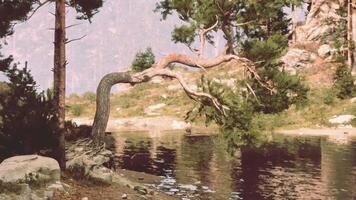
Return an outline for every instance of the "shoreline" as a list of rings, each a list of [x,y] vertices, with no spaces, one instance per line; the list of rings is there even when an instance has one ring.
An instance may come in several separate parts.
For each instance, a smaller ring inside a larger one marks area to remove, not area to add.
[[[210,135],[217,132],[218,128],[214,126],[207,127],[203,125],[194,125],[185,122],[181,119],[175,117],[167,116],[158,116],[154,117],[141,117],[119,118],[113,118],[109,119],[107,129],[108,132],[138,132],[140,131],[152,133],[162,132],[183,131],[188,130],[193,134],[204,135]],[[356,128],[331,128],[327,127],[321,128],[306,128],[303,127],[299,128],[292,129],[284,128],[278,128],[272,131],[273,133],[294,136],[325,136],[333,138],[344,137],[356,137]],[[93,119],[86,117],[80,117],[68,119],[79,125],[92,125]]]

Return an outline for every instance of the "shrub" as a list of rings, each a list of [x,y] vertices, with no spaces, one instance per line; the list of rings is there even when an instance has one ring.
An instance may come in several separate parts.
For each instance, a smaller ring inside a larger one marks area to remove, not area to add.
[[[345,65],[341,65],[343,66],[338,67],[334,76],[334,87],[337,91],[337,96],[341,99],[345,99],[353,97],[356,95],[356,91],[355,78],[353,77],[351,73],[351,69]]]
[[[336,91],[333,89],[327,89],[325,90],[324,90],[322,98],[323,99],[323,103],[327,105],[333,105],[335,103],[336,97]]]
[[[96,94],[93,92],[85,92],[83,95],[84,99],[90,102],[92,102],[96,101]]]
[[[7,67],[2,66],[1,70],[8,78],[9,82],[7,83],[8,89],[5,93],[0,93],[0,107],[2,107],[0,114],[2,122],[2,126],[0,126],[0,145],[1,151],[0,160],[7,157],[19,154],[30,154],[37,153],[41,150],[46,149],[52,149],[56,142],[54,133],[58,130],[56,127],[52,98],[52,94],[48,89],[47,93],[43,92],[39,93],[36,91],[37,85],[29,71],[26,67],[22,69],[18,69],[16,64],[11,66],[9,62]]]
[[[83,113],[84,109],[84,105],[82,104],[77,104],[70,106],[70,109],[73,115],[75,116],[79,116]]]
[[[135,57],[131,65],[131,69],[134,71],[142,71],[151,67],[155,62],[155,57],[153,53],[151,48],[147,48],[146,50],[142,52],[138,52],[135,56]]]

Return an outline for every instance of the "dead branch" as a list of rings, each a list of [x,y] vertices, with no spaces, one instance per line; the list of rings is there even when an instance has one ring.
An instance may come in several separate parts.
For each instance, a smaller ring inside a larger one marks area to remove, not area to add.
[[[51,1],[49,0],[44,1],[43,3],[39,2],[39,4],[29,16],[28,18],[27,16],[27,20],[31,19],[34,14],[42,7]]]
[[[84,35],[81,37],[70,40],[66,41],[65,44],[66,44],[76,41],[80,40],[86,37],[88,35]]]

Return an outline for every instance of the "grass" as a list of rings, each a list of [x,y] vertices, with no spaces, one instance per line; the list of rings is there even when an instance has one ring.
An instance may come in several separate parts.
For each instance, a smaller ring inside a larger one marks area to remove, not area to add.
[[[329,127],[334,126],[327,121],[333,116],[336,115],[352,114],[356,116],[356,104],[351,103],[350,99],[343,100],[336,98],[335,93],[332,93],[332,90],[328,88],[321,88],[319,89],[312,89],[309,95],[309,102],[305,106],[301,108],[297,108],[293,106],[286,111],[278,114],[271,115],[261,114],[256,116],[255,122],[266,128],[268,130],[272,130],[278,128],[290,129],[304,127],[312,128]]]

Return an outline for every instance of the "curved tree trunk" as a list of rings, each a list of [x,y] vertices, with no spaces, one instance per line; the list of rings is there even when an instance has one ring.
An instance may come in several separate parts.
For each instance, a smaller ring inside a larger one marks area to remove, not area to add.
[[[101,142],[106,129],[109,117],[110,111],[110,92],[113,85],[120,83],[131,83],[132,81],[132,74],[128,72],[119,72],[117,73],[110,73],[103,77],[99,84],[97,89],[96,108],[96,112],[93,124],[92,135],[93,138],[95,143],[98,144]]]

